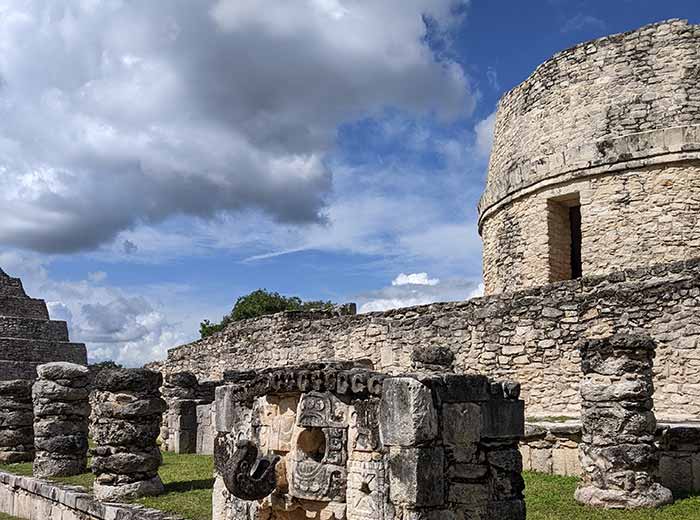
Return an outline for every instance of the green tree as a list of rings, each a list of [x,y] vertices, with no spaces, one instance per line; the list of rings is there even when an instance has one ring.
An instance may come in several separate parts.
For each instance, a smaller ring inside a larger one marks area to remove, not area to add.
[[[205,338],[224,329],[231,322],[287,311],[306,311],[314,309],[329,310],[335,306],[331,301],[304,301],[295,296],[287,297],[275,292],[271,292],[264,289],[259,289],[247,295],[238,298],[231,312],[223,318],[221,322],[215,324],[206,319],[200,323],[200,336]]]

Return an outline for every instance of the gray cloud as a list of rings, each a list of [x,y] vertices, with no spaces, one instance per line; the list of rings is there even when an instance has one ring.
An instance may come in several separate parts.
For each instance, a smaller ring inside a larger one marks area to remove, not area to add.
[[[434,57],[425,41],[424,13],[446,28],[454,21],[454,0],[395,0],[375,1],[305,0],[261,4],[253,0],[113,2],[8,1],[0,9],[0,121],[0,200],[7,216],[0,221],[0,242],[44,252],[66,252],[91,249],[140,224],[154,224],[179,215],[209,218],[224,212],[258,208],[280,222],[295,224],[323,221],[328,194],[332,188],[332,174],[325,157],[342,122],[377,114],[387,107],[450,118],[468,112],[474,104],[466,77],[457,63]]]

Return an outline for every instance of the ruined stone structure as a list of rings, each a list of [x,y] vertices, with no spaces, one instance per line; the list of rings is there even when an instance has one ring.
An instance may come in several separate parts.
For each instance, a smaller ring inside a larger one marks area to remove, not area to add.
[[[32,405],[32,384],[30,380],[14,380],[10,381],[0,381],[0,464],[26,462],[32,461],[34,457],[33,418]]]
[[[579,339],[642,330],[653,338],[657,345],[654,377],[656,414],[662,419],[687,420],[700,418],[700,305],[700,264],[700,260],[660,265],[548,285],[521,291],[453,303],[442,303],[353,316],[334,317],[321,313],[288,313],[233,323],[222,333],[172,350],[158,369],[166,373],[190,371],[201,379],[220,379],[228,365],[243,369],[286,365],[321,359],[370,359],[377,370],[390,373],[401,373],[411,366],[411,354],[419,345],[437,345],[448,347],[456,356],[456,370],[523,382],[523,395],[529,416],[580,415],[579,383],[581,379],[578,345]]]
[[[486,188],[479,205],[479,226],[484,246],[483,271],[486,294],[510,291],[586,275],[596,275],[697,257],[700,243],[700,87],[697,80],[700,69],[700,26],[674,20],[584,43],[559,53],[536,69],[530,78],[506,94],[500,102]]]
[[[508,520],[525,519],[521,458],[516,446],[524,425],[523,402],[518,400],[519,384],[498,383],[481,376],[434,371],[391,377],[351,363],[334,362],[259,371],[226,373],[226,384],[217,389],[217,435],[215,453],[217,476],[214,493],[214,518],[218,520],[248,520],[254,518],[285,520],[312,518],[331,520],[381,520],[431,518],[474,518]]]
[[[66,322],[49,320],[48,310],[43,300],[33,299],[27,296],[19,279],[10,277],[0,268],[0,381],[19,379],[36,379],[36,366],[43,363],[63,361],[87,365],[86,345],[69,342]]]
[[[33,475],[39,477],[53,477],[78,475],[84,473],[87,467],[88,433],[88,419],[90,415],[89,392],[89,371],[85,366],[62,362],[40,365],[37,369],[39,377],[32,388],[34,419],[34,440],[36,451],[33,467]]]
[[[652,371],[655,345],[649,337],[638,335],[618,335],[604,339],[588,340],[581,345],[581,361],[583,376],[581,391],[583,401],[582,420],[582,441],[579,447],[583,478],[575,494],[577,500],[588,505],[611,508],[655,507],[671,503],[673,499],[671,491],[659,484],[657,479],[659,456],[655,443],[656,421],[653,410],[653,392]]]
[[[162,462],[162,456],[156,443],[166,405],[160,396],[159,389],[162,383],[162,376],[158,373],[142,369],[102,370],[96,377],[94,384],[95,389],[96,417],[93,431],[95,446],[92,450],[92,470],[95,475],[94,494],[100,500],[115,501],[162,493],[164,488],[157,471]]]

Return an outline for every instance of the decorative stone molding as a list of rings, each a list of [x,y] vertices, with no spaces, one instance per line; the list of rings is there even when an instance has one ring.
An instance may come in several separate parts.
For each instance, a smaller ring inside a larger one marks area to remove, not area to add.
[[[423,516],[432,518],[473,517],[488,520],[519,520],[525,518],[521,459],[517,445],[523,432],[524,410],[518,383],[496,382],[481,376],[432,371],[394,377],[348,363],[324,362],[292,367],[226,374],[227,384],[217,389],[216,483],[214,493],[214,517],[218,520],[243,520],[257,516],[285,519],[303,517],[333,520],[385,520]],[[416,358],[435,368],[445,356],[423,352]]]

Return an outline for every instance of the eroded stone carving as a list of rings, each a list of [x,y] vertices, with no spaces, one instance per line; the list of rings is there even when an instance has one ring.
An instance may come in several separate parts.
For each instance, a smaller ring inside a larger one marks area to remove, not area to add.
[[[524,431],[524,403],[517,399],[520,386],[514,383],[496,383],[485,377],[440,373],[433,362],[430,371],[393,378],[358,367],[327,364],[278,369],[257,373],[229,374],[230,384],[217,389],[218,458],[241,466],[235,471],[218,461],[214,501],[214,520],[274,519],[371,520],[478,518],[482,520],[524,520],[522,468],[518,442]],[[258,465],[266,457],[278,461],[275,480],[269,464]],[[269,471],[263,483],[252,482],[251,476],[263,476],[262,466]]]
[[[215,462],[217,471],[222,477],[227,490],[234,496],[243,500],[261,500],[271,494],[277,488],[276,466],[281,457],[276,456],[259,456],[259,450],[253,442],[246,440],[240,440],[236,445],[235,451],[231,454],[224,443],[218,441],[215,445]]]

